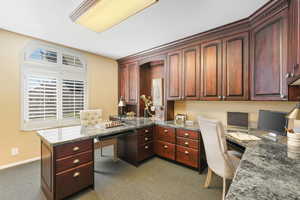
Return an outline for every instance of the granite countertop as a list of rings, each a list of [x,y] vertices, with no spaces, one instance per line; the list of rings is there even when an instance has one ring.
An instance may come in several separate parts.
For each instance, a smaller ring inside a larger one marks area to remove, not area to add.
[[[246,149],[246,151],[243,156],[227,195],[226,200],[300,200],[300,164],[299,153],[297,158],[292,152],[288,151],[287,145],[268,141],[260,141],[255,145]]]
[[[115,128],[111,128],[107,129],[98,127],[89,127],[89,128],[82,126],[76,126],[60,128],[51,129],[38,131],[38,134],[42,140],[46,143],[51,146],[55,146],[67,143],[88,139],[99,137],[107,137],[125,133],[129,131],[133,131],[137,129],[157,124],[158,125],[171,127],[176,128],[182,128],[195,131],[199,131],[199,127],[195,126],[180,125],[176,125],[173,121],[155,121],[148,118],[140,118],[136,117],[134,118],[123,118],[124,126],[117,127]]]

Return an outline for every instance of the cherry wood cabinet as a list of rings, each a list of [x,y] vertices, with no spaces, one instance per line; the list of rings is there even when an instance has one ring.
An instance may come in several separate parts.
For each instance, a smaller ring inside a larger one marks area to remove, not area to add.
[[[227,37],[223,39],[223,59],[222,66],[223,70],[222,77],[223,75],[222,86],[222,100],[248,100],[249,96],[249,34],[250,33],[246,32]]]
[[[200,95],[200,75],[199,54],[199,46],[194,46],[196,47],[191,47],[183,49],[183,93],[184,97],[182,98],[189,100],[195,100],[199,99]]]
[[[182,82],[182,52],[180,51],[176,51],[169,53],[167,57],[167,99],[170,100],[179,100],[183,99]]]
[[[286,76],[286,77],[291,78],[300,75],[300,0],[290,0],[289,11],[289,53],[288,70]]]
[[[220,40],[216,40],[214,41],[206,42],[201,45],[201,100],[221,100],[222,98],[222,83],[221,79],[222,67],[222,41]]]
[[[137,62],[133,62],[128,64],[120,65],[119,70],[119,96],[124,98],[127,104],[136,104],[138,100],[138,93],[139,73],[139,67]]]
[[[287,100],[287,82],[286,78],[287,68],[287,32],[288,28],[287,19],[287,10],[285,10],[271,17],[264,22],[255,24],[251,34],[251,100]]]

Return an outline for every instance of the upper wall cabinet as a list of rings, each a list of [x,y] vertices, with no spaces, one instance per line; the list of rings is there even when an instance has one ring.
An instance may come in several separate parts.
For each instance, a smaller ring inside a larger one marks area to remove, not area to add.
[[[222,98],[222,85],[221,81],[222,79],[221,75],[222,71],[222,44],[221,40],[215,40],[217,41],[206,42],[208,43],[203,43],[201,46],[201,99],[204,100],[221,100]]]
[[[222,65],[223,67],[222,96],[222,100],[248,100],[249,96],[249,40],[249,36],[248,32],[243,33],[228,37],[223,40],[223,61]]]
[[[169,53],[167,57],[167,99],[170,100],[179,100],[183,99],[182,82],[182,52],[180,51],[176,51]]]
[[[137,62],[133,62],[135,63],[123,64],[125,65],[120,65],[119,70],[119,95],[124,98],[127,104],[136,104],[138,100],[138,84],[139,70]]]
[[[289,36],[290,40],[289,47],[289,57],[287,77],[291,77],[298,76],[300,75],[300,0],[292,0],[290,1],[289,12]]]
[[[168,84],[168,97],[167,95],[168,100],[192,100],[199,99],[200,93],[200,78],[199,55],[199,46],[191,47],[186,48],[181,51],[175,51],[168,54],[167,76]]]
[[[251,44],[251,91],[251,100],[286,100],[287,96],[287,82],[286,80],[287,64],[287,14],[286,9],[278,14],[275,15],[262,23],[255,25],[252,31]]]
[[[192,47],[184,49],[183,52],[183,82],[184,86],[183,87],[184,99],[189,99],[194,100],[199,99],[200,95],[200,76],[199,55],[199,48],[197,45],[196,47]]]

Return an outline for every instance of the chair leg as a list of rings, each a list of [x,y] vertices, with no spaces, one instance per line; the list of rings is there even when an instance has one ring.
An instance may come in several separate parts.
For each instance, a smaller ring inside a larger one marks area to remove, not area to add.
[[[113,157],[115,158],[113,158],[115,162],[116,161],[118,160],[117,151],[117,143],[113,145],[114,153]]]
[[[208,188],[211,182],[213,173],[211,169],[209,168],[208,167],[208,171],[206,179],[204,186],[206,188]]]
[[[226,195],[229,188],[229,184],[226,182],[229,181],[225,178],[223,178],[223,198],[221,199],[225,200]]]

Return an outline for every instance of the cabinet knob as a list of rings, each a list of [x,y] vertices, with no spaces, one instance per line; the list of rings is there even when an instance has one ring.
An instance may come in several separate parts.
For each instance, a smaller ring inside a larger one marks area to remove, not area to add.
[[[286,73],[285,78],[287,78],[291,77],[291,74],[290,73]]]
[[[80,172],[75,172],[73,175],[74,178],[78,177],[79,175],[80,177]]]
[[[286,97],[286,95],[281,94],[280,98],[281,97],[283,99],[287,98]]]
[[[187,133],[184,134],[185,137],[189,137],[189,134]]]
[[[80,160],[79,159],[75,159],[73,162],[73,164],[76,164],[80,162]]]
[[[187,155],[190,153],[187,151],[183,152]]]
[[[80,148],[77,146],[73,148],[73,151],[78,151]]]
[[[222,99],[222,96],[218,96],[219,99]]]
[[[148,133],[150,131],[146,129],[145,132],[146,133]]]
[[[164,133],[167,133],[169,131],[166,129],[165,128]]]
[[[226,96],[222,96],[222,99],[226,99]]]
[[[166,145],[162,146],[166,149],[169,147]]]
[[[148,138],[146,136],[145,141],[148,141]]]
[[[146,146],[145,145],[145,149],[148,149],[150,147]]]
[[[190,144],[187,142],[183,143],[187,146]]]

